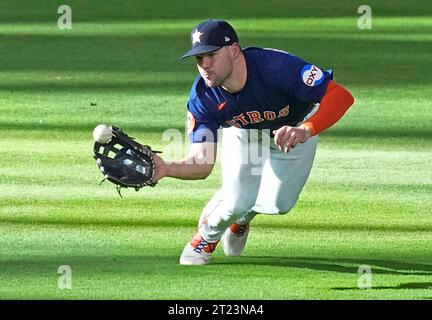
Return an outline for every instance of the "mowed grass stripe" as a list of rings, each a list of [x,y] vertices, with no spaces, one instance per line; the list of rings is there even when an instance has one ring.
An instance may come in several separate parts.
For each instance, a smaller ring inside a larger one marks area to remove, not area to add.
[[[354,16],[348,17],[327,17],[318,19],[314,17],[302,18],[291,17],[287,18],[276,18],[232,19],[228,20],[235,26],[239,33],[252,31],[267,33],[276,33],[305,31],[315,35],[331,31],[338,34],[351,33],[360,34],[357,24],[358,18]],[[178,34],[182,36],[190,30],[190,26],[196,23],[197,19],[164,19],[148,20],[138,21],[122,21],[88,22],[76,21],[72,30],[61,31],[65,36],[98,35],[114,35],[118,36]],[[375,15],[373,28],[380,32],[384,31],[389,34],[395,34],[400,33],[404,34],[415,33],[427,35],[425,28],[432,27],[429,17],[425,16],[403,17],[388,17]],[[59,35],[58,26],[52,23],[24,23],[1,23],[0,30],[4,35]],[[371,32],[362,34],[370,36]]]
[[[271,242],[267,241],[275,231],[257,229],[251,236],[251,243],[243,257],[228,259],[218,251],[213,264],[201,270],[198,276],[195,270],[177,266],[178,252],[188,228],[170,228],[127,230],[116,229],[113,233],[105,229],[91,227],[84,229],[69,229],[67,238],[58,229],[44,228],[36,230],[26,229],[27,239],[20,248],[21,252],[14,260],[2,261],[3,270],[14,268],[15,272],[5,271],[10,281],[3,284],[1,289],[4,296],[15,297],[26,296],[26,291],[14,290],[19,283],[26,283],[27,288],[32,290],[34,299],[41,293],[50,298],[108,297],[121,298],[141,297],[146,298],[177,298],[184,297],[203,281],[203,275],[209,288],[202,296],[195,296],[196,299],[207,298],[261,298],[270,292],[259,290],[259,284],[272,284],[272,298],[332,298],[336,294],[340,297],[384,297],[392,290],[380,291],[379,286],[395,287],[391,297],[404,296],[396,287],[402,283],[426,283],[432,272],[431,264],[409,261],[420,250],[409,237],[398,234],[399,241],[386,237],[382,240],[382,249],[376,247],[375,239],[366,239],[362,233],[352,239],[358,242],[353,251],[353,245],[343,240],[347,237],[351,238],[352,233],[314,232],[317,237],[311,240],[309,232],[279,231],[279,237]],[[57,277],[53,274],[60,263],[68,263],[74,269],[74,289],[67,294],[55,289]],[[361,263],[367,263],[375,270],[374,278],[377,289],[371,292],[364,293],[356,287],[356,270]],[[240,280],[253,279],[248,285],[257,292],[242,293],[237,286],[228,285],[235,279]],[[424,288],[411,293],[414,298],[428,291]],[[388,248],[394,248],[392,257],[382,258]],[[42,245],[54,238],[57,240],[41,251]],[[404,248],[413,249],[412,255],[404,256]],[[164,239],[159,234],[167,231],[172,235]],[[321,257],[330,253],[332,258]],[[22,251],[22,247],[28,248],[28,252]],[[43,255],[47,250],[51,255]],[[321,288],[317,290],[317,280]],[[110,288],[118,289],[111,292]]]

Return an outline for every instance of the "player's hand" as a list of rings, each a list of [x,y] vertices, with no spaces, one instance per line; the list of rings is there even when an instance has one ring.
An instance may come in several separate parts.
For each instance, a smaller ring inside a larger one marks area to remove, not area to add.
[[[168,171],[168,167],[165,163],[161,157],[154,153],[153,158],[155,165],[155,171],[153,179],[154,181],[158,181],[166,176],[167,176]]]
[[[290,150],[290,149],[294,148],[299,144],[304,142],[312,136],[311,130],[305,126],[301,125],[297,127],[285,126],[273,131],[274,137],[274,141],[277,146],[287,154]]]

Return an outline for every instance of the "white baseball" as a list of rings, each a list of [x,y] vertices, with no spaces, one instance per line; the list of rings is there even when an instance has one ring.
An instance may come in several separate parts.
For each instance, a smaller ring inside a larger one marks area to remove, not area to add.
[[[106,125],[101,124],[97,126],[96,126],[94,130],[93,131],[93,137],[95,141],[101,144],[105,144],[109,142],[112,138],[112,133],[110,127]]]

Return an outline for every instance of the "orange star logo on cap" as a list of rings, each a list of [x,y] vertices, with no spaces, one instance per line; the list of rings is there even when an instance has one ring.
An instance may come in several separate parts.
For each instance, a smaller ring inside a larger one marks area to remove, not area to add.
[[[196,29],[194,33],[192,35],[192,44],[194,44],[198,42],[200,43],[201,42],[200,37],[204,34],[200,32]]]

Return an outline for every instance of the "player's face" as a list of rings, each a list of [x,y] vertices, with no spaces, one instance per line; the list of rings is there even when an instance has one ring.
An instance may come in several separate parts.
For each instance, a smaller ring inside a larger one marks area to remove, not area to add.
[[[196,56],[197,64],[198,69],[200,74],[206,83],[210,87],[217,87],[223,85],[224,81],[228,79],[232,72],[233,68],[233,60],[232,56],[228,47],[224,47],[212,52]]]

